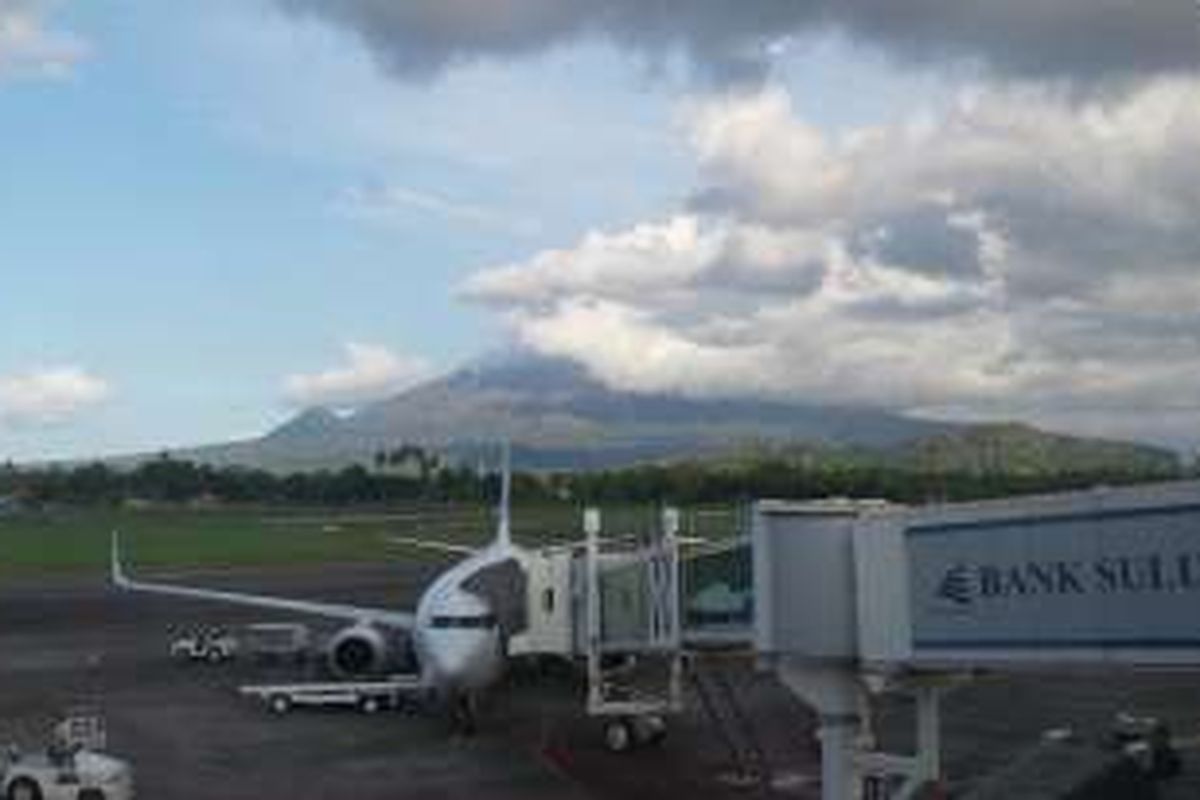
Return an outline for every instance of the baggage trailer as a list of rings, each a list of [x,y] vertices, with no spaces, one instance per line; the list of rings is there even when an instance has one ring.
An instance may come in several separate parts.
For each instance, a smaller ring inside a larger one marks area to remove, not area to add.
[[[263,701],[272,712],[282,715],[299,706],[320,707],[338,706],[356,708],[369,715],[388,708],[399,709],[414,703],[426,688],[418,675],[396,675],[373,681],[344,681],[246,685],[239,688],[239,694]]]

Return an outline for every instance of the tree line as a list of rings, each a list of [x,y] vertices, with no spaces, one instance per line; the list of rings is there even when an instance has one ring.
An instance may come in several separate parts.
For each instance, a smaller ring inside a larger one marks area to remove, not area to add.
[[[513,477],[514,498],[519,502],[616,503],[670,503],[686,505],[740,501],[758,497],[809,499],[826,497],[877,498],[906,503],[979,499],[1198,476],[1195,468],[1172,470],[1144,466],[1036,473],[933,471],[884,464],[800,463],[785,459],[764,458],[733,466],[701,461],[642,465],[598,471],[539,473],[517,471]],[[8,506],[162,504],[261,504],[339,506],[417,501],[493,502],[499,493],[499,475],[444,462],[432,455],[406,450],[404,456],[416,459],[421,468],[403,472],[388,469],[395,459],[375,457],[375,469],[358,464],[341,469],[280,474],[241,466],[215,466],[163,455],[124,470],[102,463],[50,467],[0,466],[0,497]]]

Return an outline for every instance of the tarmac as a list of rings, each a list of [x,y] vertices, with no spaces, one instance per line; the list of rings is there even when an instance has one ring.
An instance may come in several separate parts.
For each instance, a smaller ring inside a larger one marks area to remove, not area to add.
[[[721,740],[695,710],[677,719],[664,743],[620,756],[603,749],[598,722],[584,715],[582,686],[562,670],[548,676],[515,675],[482,703],[479,732],[470,738],[454,734],[440,715],[385,712],[369,716],[351,709],[300,709],[275,717],[262,704],[236,694],[239,684],[300,678],[296,667],[261,666],[244,659],[221,665],[175,661],[167,653],[173,633],[198,625],[220,624],[234,631],[248,623],[297,619],[218,603],[117,592],[98,576],[48,576],[9,580],[0,586],[0,745],[16,741],[27,751],[46,744],[52,724],[70,708],[88,705],[104,715],[108,732],[108,752],[133,764],[138,797],[159,800],[295,798],[644,798],[658,800],[670,795],[704,798],[747,797],[746,784],[731,779],[731,762]],[[402,609],[412,608],[421,590],[437,571],[433,564],[392,564],[144,574],[206,586]],[[765,746],[787,770],[776,796],[816,797],[811,717],[767,676],[742,675],[737,689],[759,721]]]
[[[295,668],[262,666],[240,659],[225,665],[179,663],[167,655],[172,632],[204,623],[233,628],[255,622],[296,620],[291,617],[209,602],[118,592],[98,575],[28,577],[0,583],[0,745],[18,741],[27,751],[46,742],[52,723],[73,706],[95,707],[106,718],[110,753],[132,762],[139,797],[157,800],[309,798],[668,798],[819,797],[818,752],[813,716],[767,673],[755,672],[747,660],[725,669],[742,711],[751,719],[762,781],[739,774],[721,731],[701,711],[694,695],[662,744],[619,756],[603,750],[598,722],[584,715],[582,686],[568,674],[515,674],[484,702],[477,736],[456,736],[438,714],[384,713],[368,716],[349,709],[299,709],[280,717],[235,691],[240,684],[298,678]],[[1160,718],[1184,743],[1184,775],[1167,785],[1163,798],[1200,797],[1200,759],[1192,743],[1200,742],[1200,672],[1065,673],[982,676],[947,693],[943,702],[944,760],[950,797],[968,797],[982,782],[1027,757],[1048,729],[1070,728],[1076,741],[1101,746],[1118,711]],[[251,568],[144,576],[223,588],[402,609],[412,608],[421,590],[436,573],[436,564],[391,564]],[[877,701],[874,725],[881,744],[891,752],[903,752],[912,746],[912,704],[898,696]],[[1055,758],[1046,758],[1047,783],[1055,776]]]

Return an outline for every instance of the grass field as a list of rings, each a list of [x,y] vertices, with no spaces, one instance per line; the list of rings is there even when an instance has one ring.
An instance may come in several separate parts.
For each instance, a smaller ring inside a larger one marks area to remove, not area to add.
[[[0,577],[51,572],[100,572],[107,568],[110,532],[119,529],[127,559],[141,567],[214,567],[248,565],[283,565],[391,560],[444,559],[444,554],[387,542],[388,536],[407,536],[468,545],[485,544],[494,529],[492,510],[484,505],[416,505],[385,508],[324,510],[263,508],[211,509],[156,508],[142,509],[65,509],[0,516]],[[531,545],[582,538],[580,512],[575,506],[564,504],[553,506],[519,507],[513,509],[514,534],[518,542]],[[734,509],[718,508],[684,512],[684,532],[720,537],[733,533]],[[642,532],[654,526],[657,510],[651,507],[624,507],[604,510],[604,530],[610,533]]]

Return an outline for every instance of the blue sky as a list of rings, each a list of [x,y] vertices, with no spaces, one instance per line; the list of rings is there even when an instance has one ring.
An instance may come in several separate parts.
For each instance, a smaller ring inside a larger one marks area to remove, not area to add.
[[[555,206],[534,194],[547,176],[511,176],[526,164],[473,167],[461,152],[441,152],[439,126],[454,125],[459,111],[432,97],[437,87],[390,91],[346,42],[344,55],[327,41],[314,75],[318,88],[286,86],[301,65],[300,43],[284,41],[276,54],[238,51],[284,33],[243,31],[238,42],[197,6],[169,19],[151,3],[97,3],[63,9],[51,22],[85,38],[90,52],[63,78],[18,77],[0,84],[0,217],[3,221],[0,375],[65,364],[82,365],[112,385],[112,395],[92,416],[61,425],[12,426],[0,439],[20,457],[131,449],[257,433],[290,411],[280,388],[285,375],[321,369],[340,360],[344,341],[372,342],[425,358],[435,368],[471,356],[494,336],[485,316],[454,301],[450,287],[473,266],[517,256],[527,248],[571,233],[592,211],[593,199]],[[510,196],[525,191],[512,215],[554,216],[518,233],[415,209],[372,221],[339,211],[337,199],[352,187],[389,183],[399,176],[410,187],[467,205],[489,203],[504,209]],[[383,132],[343,130],[337,115],[355,112],[358,91],[397,106],[375,124],[404,125],[409,112],[433,119],[433,126],[377,143]],[[615,201],[633,214],[647,199],[617,187]],[[319,83],[332,97],[327,118]],[[502,142],[486,158],[507,156]],[[345,57],[347,78],[334,74]]]
[[[486,51],[410,67],[394,65],[410,31],[365,29],[266,2],[155,3],[145,0],[0,3],[0,458],[42,459],[155,449],[259,434],[309,402],[351,405],[379,397],[508,342],[578,359],[604,379],[627,388],[723,394],[735,389],[840,402],[873,402],[916,413],[1079,422],[1090,433],[1155,393],[1156,372],[1132,390],[1098,378],[1134,345],[1127,335],[1093,358],[1095,372],[1055,379],[1056,363],[1079,362],[1078,335],[1096,312],[1162,316],[1158,298],[1116,309],[1092,286],[1078,290],[1097,306],[1066,305],[1078,325],[1049,331],[1062,314],[980,316],[1019,300],[1008,288],[1031,278],[1006,264],[1023,252],[1037,275],[1071,271],[1045,260],[1053,249],[1005,198],[1032,196],[944,164],[928,163],[957,125],[982,138],[988,109],[1036,109],[1039,118],[1006,133],[1014,154],[1033,137],[1048,150],[1089,113],[1024,75],[999,77],[974,58],[940,61],[862,37],[857,19],[837,33],[800,26],[753,39],[764,51],[765,74],[744,85],[704,76],[702,54],[614,31],[605,36],[552,35],[515,53]],[[897,363],[880,343],[907,336],[893,317],[871,330],[849,320],[871,308],[976,302],[969,318],[946,323],[977,337],[965,348],[995,353],[987,365],[937,348],[944,311],[929,310],[912,339],[959,376],[949,381]],[[985,280],[954,285],[932,261],[904,273],[878,243],[914,239],[894,253],[926,252],[930,202],[942,233],[969,232],[975,249],[993,251],[992,278],[1007,268],[1003,297]],[[793,370],[778,354],[792,351],[800,322],[823,330],[822,353],[872,351],[858,360]],[[766,296],[757,272],[751,288],[731,278],[700,291],[696,270],[717,266],[730,275],[785,268],[787,293]],[[1139,82],[1154,98],[1130,91],[1098,111],[1125,125],[1119,102],[1174,114],[1155,73]],[[1150,439],[1172,439],[1195,421],[1194,398],[1179,397],[1168,428],[1145,428]],[[993,381],[1012,361],[1012,337],[1036,328],[1038,357]],[[814,262],[826,292],[786,323]],[[1094,210],[1112,187],[1082,187],[1060,203]],[[652,274],[675,282],[653,298],[625,290]],[[894,396],[847,374],[861,368],[907,389]],[[1049,166],[1082,186],[1069,157]],[[1191,259],[1189,242],[1153,259]],[[890,186],[909,187],[903,199],[875,202]],[[1102,383],[1106,401],[1072,406]],[[1190,337],[1195,323],[1184,309],[1170,309]],[[801,370],[823,378],[781,381],[772,376]],[[1115,430],[1142,435],[1136,419],[1125,417]],[[1194,357],[1173,351],[1164,373]],[[729,345],[737,337],[763,345],[747,351]],[[935,187],[912,176],[950,175]],[[1174,156],[1167,142],[1146,159]],[[1192,98],[1187,83],[1173,102]]]

